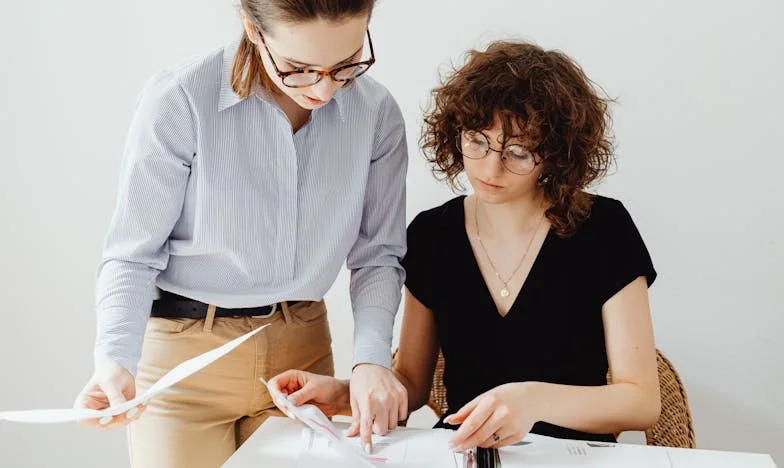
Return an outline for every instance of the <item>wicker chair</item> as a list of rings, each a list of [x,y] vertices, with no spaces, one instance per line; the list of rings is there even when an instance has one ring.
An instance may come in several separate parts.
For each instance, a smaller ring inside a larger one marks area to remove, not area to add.
[[[645,431],[647,445],[689,448],[696,448],[695,436],[686,393],[678,374],[671,363],[658,349],[657,358],[662,406],[661,414],[657,422]],[[447,410],[446,389],[443,384],[444,362],[443,354],[439,352],[438,359],[434,374],[430,397],[427,406],[433,410],[437,417],[441,418]],[[608,372],[608,383],[611,378]]]

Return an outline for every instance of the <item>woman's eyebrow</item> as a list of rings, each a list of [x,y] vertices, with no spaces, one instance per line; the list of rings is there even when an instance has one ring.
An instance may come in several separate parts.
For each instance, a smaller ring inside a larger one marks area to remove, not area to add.
[[[320,67],[320,65],[310,64],[303,62],[298,61],[288,57],[282,56],[282,58],[293,65],[296,65],[304,67]],[[347,58],[339,62],[328,68],[333,68],[337,66],[341,65],[351,60],[360,52],[361,52],[365,45],[363,45]]]

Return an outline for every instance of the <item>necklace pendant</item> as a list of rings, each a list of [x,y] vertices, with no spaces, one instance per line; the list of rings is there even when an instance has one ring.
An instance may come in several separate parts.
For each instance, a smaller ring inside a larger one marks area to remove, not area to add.
[[[510,294],[509,290],[507,288],[503,288],[500,292],[501,297],[505,298],[509,296]]]

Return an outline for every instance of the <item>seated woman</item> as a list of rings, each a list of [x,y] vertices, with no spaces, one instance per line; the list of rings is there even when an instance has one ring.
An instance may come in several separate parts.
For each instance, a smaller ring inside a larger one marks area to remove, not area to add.
[[[403,263],[407,272],[404,318],[395,372],[408,391],[409,409],[414,411],[427,402],[439,347],[443,353],[449,413],[438,426],[461,425],[451,442],[458,451],[472,446],[501,447],[521,440],[529,431],[549,436],[613,442],[615,433],[649,427],[657,420],[660,410],[658,375],[647,291],[656,276],[648,251],[626,208],[617,200],[587,193],[585,189],[604,175],[612,157],[607,100],[601,97],[579,66],[566,55],[526,43],[496,42],[483,52],[471,51],[467,63],[434,92],[434,106],[426,116],[422,144],[436,173],[458,188],[463,174],[473,188],[473,195],[458,197],[418,215],[408,227],[408,252]],[[295,404],[314,403],[331,412],[349,412],[347,383],[299,371],[289,371],[275,378],[271,384],[290,395]],[[349,432],[369,437],[371,421],[355,422]],[[609,368],[613,383],[606,381]]]

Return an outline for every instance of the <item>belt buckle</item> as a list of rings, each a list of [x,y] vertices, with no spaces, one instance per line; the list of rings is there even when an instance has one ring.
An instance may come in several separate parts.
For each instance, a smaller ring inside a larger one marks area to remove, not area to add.
[[[277,311],[278,304],[277,302],[272,305],[272,308],[270,312],[266,314],[260,315],[256,315],[250,317],[252,318],[268,318],[275,314]]]

